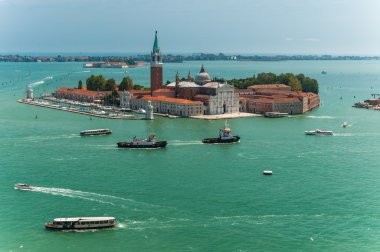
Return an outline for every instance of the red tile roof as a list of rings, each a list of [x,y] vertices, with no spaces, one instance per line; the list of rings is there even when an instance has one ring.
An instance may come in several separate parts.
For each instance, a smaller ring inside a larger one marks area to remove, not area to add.
[[[139,99],[145,100],[158,101],[167,102],[183,104],[203,104],[203,103],[199,101],[185,100],[187,99],[172,98],[160,96],[154,96],[146,95],[142,97]]]

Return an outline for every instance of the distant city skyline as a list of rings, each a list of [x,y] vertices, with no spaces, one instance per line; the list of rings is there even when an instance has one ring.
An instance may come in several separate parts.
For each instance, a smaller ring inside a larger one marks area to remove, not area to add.
[[[155,31],[157,29],[162,53],[210,53],[243,54],[287,54],[380,55],[380,35],[377,31],[380,20],[380,1],[374,0],[353,1],[335,0],[287,0],[283,1],[267,0],[204,1],[198,0],[187,1],[169,0],[115,0],[111,1],[101,0],[0,0],[0,53],[23,53],[36,54],[41,53],[120,54],[150,53]]]

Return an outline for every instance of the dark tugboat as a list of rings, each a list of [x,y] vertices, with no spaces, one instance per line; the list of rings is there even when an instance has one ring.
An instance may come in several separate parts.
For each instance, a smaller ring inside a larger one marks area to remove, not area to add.
[[[166,147],[167,143],[167,141],[156,141],[155,135],[152,134],[151,133],[147,139],[139,139],[135,137],[133,139],[131,142],[118,142],[117,144],[119,148],[133,148],[150,149],[161,148]]]
[[[202,140],[202,142],[207,144],[224,143],[235,143],[240,141],[240,137],[231,135],[231,130],[228,126],[227,121],[226,120],[224,129],[220,129],[219,132],[219,137],[215,138],[206,138]]]

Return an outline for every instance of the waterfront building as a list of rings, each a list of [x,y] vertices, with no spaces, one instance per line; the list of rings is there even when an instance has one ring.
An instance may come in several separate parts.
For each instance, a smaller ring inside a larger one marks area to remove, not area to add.
[[[58,99],[65,99],[77,101],[82,102],[96,103],[100,103],[103,97],[112,93],[111,91],[93,91],[82,89],[68,88],[62,87],[55,91],[54,96]]]
[[[155,33],[155,38],[152,52],[151,53],[150,73],[151,75],[151,91],[153,91],[162,88],[163,78],[163,74],[162,65],[163,67],[162,59],[162,55],[159,47],[157,35],[157,30]]]
[[[199,101],[193,101],[184,99],[172,98],[160,96],[155,96],[157,97],[147,95],[137,98],[133,98],[131,101],[131,108],[135,110],[142,108],[146,108],[148,105],[148,101],[151,101],[151,105],[153,106],[153,110],[155,113],[168,114],[176,115],[185,117],[198,115],[202,114],[203,110],[203,103]]]

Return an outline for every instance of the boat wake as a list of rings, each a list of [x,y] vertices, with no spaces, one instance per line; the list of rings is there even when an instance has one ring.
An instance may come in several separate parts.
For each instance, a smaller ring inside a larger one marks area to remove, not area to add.
[[[307,116],[308,118],[319,119],[333,119],[336,117],[328,116]]]
[[[193,145],[195,145],[204,144],[200,141],[202,140],[195,141],[197,140],[193,141],[188,141],[172,140],[174,141],[170,141],[170,145],[177,146]]]
[[[34,87],[38,85],[40,85],[44,83],[43,79],[42,81],[39,81],[28,84],[33,87]]]
[[[32,188],[30,191],[42,193],[59,196],[80,199],[97,202],[103,204],[107,204],[123,208],[132,209],[138,211],[148,211],[155,208],[162,208],[162,206],[145,203],[136,201],[132,199],[129,199],[117,196],[88,192],[77,190],[68,189],[62,188],[52,188],[35,186],[31,186]]]

